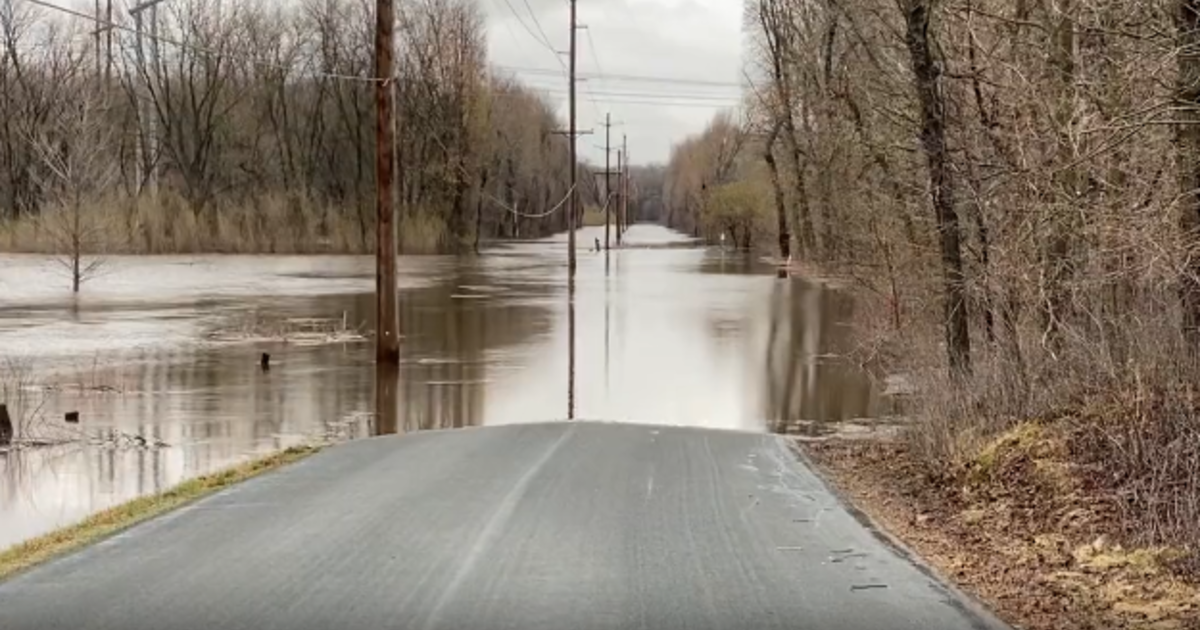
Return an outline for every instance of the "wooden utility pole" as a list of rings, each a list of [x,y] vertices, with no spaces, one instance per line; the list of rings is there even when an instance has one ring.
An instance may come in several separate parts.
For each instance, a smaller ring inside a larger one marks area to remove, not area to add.
[[[620,245],[622,233],[628,229],[628,215],[627,217],[628,203],[629,174],[631,163],[629,157],[627,141],[627,134],[623,134],[622,138],[624,159],[625,164],[622,170],[621,191],[621,203],[619,216],[620,226],[618,233],[618,245]]]
[[[392,83],[395,21],[394,0],[376,0],[375,55],[376,59],[375,88],[377,135],[376,139],[377,273],[377,323],[376,346],[378,364],[399,365],[399,348],[396,265],[397,261],[393,186],[395,170],[393,99]]]
[[[570,150],[569,165],[571,174],[568,210],[568,222],[569,276],[573,277],[576,270],[576,223],[578,194],[576,189],[577,181],[576,86],[577,28],[577,0],[570,0],[569,101],[569,134]]]
[[[94,19],[96,27],[92,34],[95,39],[95,62],[97,79],[104,77],[106,84],[111,82],[111,73],[113,53],[113,43],[112,0],[105,0],[104,9],[102,10],[101,0],[94,0]],[[104,44],[102,47],[102,35]]]
[[[103,28],[101,24],[101,5],[100,0],[95,0],[94,12],[96,21],[96,28],[93,34],[94,38],[95,72],[97,77],[102,76],[102,67],[101,40],[103,32]]]
[[[604,204],[606,221],[605,226],[605,249],[607,252],[610,248],[610,218],[613,214],[611,203],[612,198],[610,180],[610,158],[611,148],[610,143],[611,119],[611,115],[606,113],[605,125],[606,129],[605,158],[605,183],[604,190],[605,200]],[[618,236],[619,234],[619,222],[618,224]]]
[[[138,97],[137,107],[139,126],[142,137],[137,145],[140,156],[139,186],[144,182],[153,194],[157,189],[157,160],[158,148],[156,114],[150,102],[153,94],[150,81],[158,79],[159,59],[157,6],[167,0],[143,0],[129,9],[129,14],[135,19],[136,49],[136,57],[142,92]],[[143,13],[149,10],[150,28],[150,67],[147,66],[144,44],[144,22]]]
[[[617,172],[618,180],[617,185],[618,191],[616,197],[616,207],[618,227],[616,236],[618,249],[621,246],[622,236],[620,209],[623,204],[623,200],[624,188],[623,184],[624,178],[624,151],[618,148]]]

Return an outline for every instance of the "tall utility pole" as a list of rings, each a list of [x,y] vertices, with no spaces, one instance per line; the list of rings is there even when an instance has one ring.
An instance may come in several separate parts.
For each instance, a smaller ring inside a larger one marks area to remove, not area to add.
[[[135,21],[136,42],[135,42],[137,66],[140,74],[142,93],[139,97],[137,106],[139,126],[143,133],[143,140],[138,143],[141,155],[140,168],[141,183],[145,182],[153,193],[157,187],[157,157],[158,147],[156,123],[157,113],[151,111],[150,101],[152,94],[151,81],[158,78],[159,58],[157,6],[166,0],[143,0],[128,10]],[[147,68],[144,46],[144,25],[143,12],[150,11],[150,44],[151,54],[150,69]]]
[[[622,139],[623,144],[624,166],[622,170],[621,191],[621,203],[619,217],[619,226],[617,236],[619,246],[621,242],[622,234],[628,227],[628,218],[627,214],[628,204],[629,173],[631,164],[629,157],[627,141],[627,134],[623,134]]]
[[[617,149],[617,247],[620,247],[620,209],[625,203],[625,151],[622,149]]]
[[[610,158],[611,148],[610,143],[611,119],[611,115],[606,112],[605,125],[606,129],[605,148],[605,184],[604,188],[605,202],[605,249],[607,252],[610,248],[610,218],[613,214],[611,203],[612,198],[610,180]]]
[[[93,34],[95,39],[94,44],[95,66],[95,70],[97,77],[102,76],[102,67],[101,40],[103,32],[103,28],[101,24],[101,7],[100,0],[95,0],[95,8],[96,28]]]
[[[570,150],[569,165],[571,174],[568,210],[568,222],[569,276],[574,277],[576,269],[576,230],[577,202],[578,196],[576,188],[577,182],[576,90],[577,24],[577,0],[570,0],[569,103],[569,132]]]
[[[95,39],[96,73],[97,79],[103,76],[106,85],[111,83],[111,75],[113,52],[113,43],[112,0],[106,0],[103,12],[101,6],[101,0],[95,0],[94,6],[96,27],[93,33]],[[105,43],[102,51],[102,36]]]
[[[106,82],[111,83],[113,56],[114,35],[112,26],[113,22],[113,13],[112,0],[107,0],[106,7],[106,19],[108,26],[106,33],[106,45],[107,49],[106,56],[106,68],[105,72]]]
[[[377,332],[376,337],[377,365],[399,365],[399,348],[396,265],[397,261],[393,188],[395,169],[394,127],[392,85],[395,19],[394,0],[376,0],[375,60],[376,136],[377,276],[376,298]]]

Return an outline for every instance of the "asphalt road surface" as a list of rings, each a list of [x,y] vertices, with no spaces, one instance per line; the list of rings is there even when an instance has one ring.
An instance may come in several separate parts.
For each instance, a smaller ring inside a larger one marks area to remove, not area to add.
[[[542,630],[711,629],[898,630],[1003,629],[981,608],[952,591],[859,522],[778,436],[630,425],[563,423],[432,432],[349,443],[225,491],[0,584],[0,629],[351,629]]]

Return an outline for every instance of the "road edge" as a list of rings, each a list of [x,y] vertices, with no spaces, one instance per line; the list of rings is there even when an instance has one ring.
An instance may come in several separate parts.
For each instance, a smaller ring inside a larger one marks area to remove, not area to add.
[[[74,553],[127,531],[132,528],[167,514],[244,482],[284,468],[308,458],[325,449],[329,445],[306,445],[292,447],[207,474],[187,480],[160,492],[132,499],[91,515],[78,522],[0,550],[0,585],[43,564]]]
[[[987,603],[974,594],[961,588],[933,565],[922,558],[915,550],[894,534],[882,523],[856,504],[853,500],[819,464],[806,452],[802,441],[780,436],[786,449],[795,456],[800,463],[808,468],[825,489],[834,497],[851,516],[880,541],[923,574],[936,582],[950,595],[954,597],[956,605],[960,605],[982,622],[982,630],[1016,630],[1016,627],[1001,619]]]

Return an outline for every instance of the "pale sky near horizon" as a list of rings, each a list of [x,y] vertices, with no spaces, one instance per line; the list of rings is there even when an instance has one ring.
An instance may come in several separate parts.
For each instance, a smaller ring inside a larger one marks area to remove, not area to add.
[[[585,75],[625,75],[699,81],[705,84],[652,82],[625,78],[592,78],[580,83],[576,118],[581,129],[593,129],[594,135],[581,137],[578,146],[581,158],[603,165],[604,112],[612,114],[612,139],[615,146],[626,133],[634,164],[667,161],[671,146],[691,134],[700,132],[717,111],[738,104],[742,75],[742,0],[578,0],[578,21],[587,27],[578,36],[578,71]],[[547,90],[564,124],[567,119],[567,80],[562,67],[549,47],[539,42],[538,23],[557,51],[569,48],[569,0],[475,0],[487,16],[489,61],[497,66],[540,69],[547,72],[515,72],[515,76],[528,85]]]

